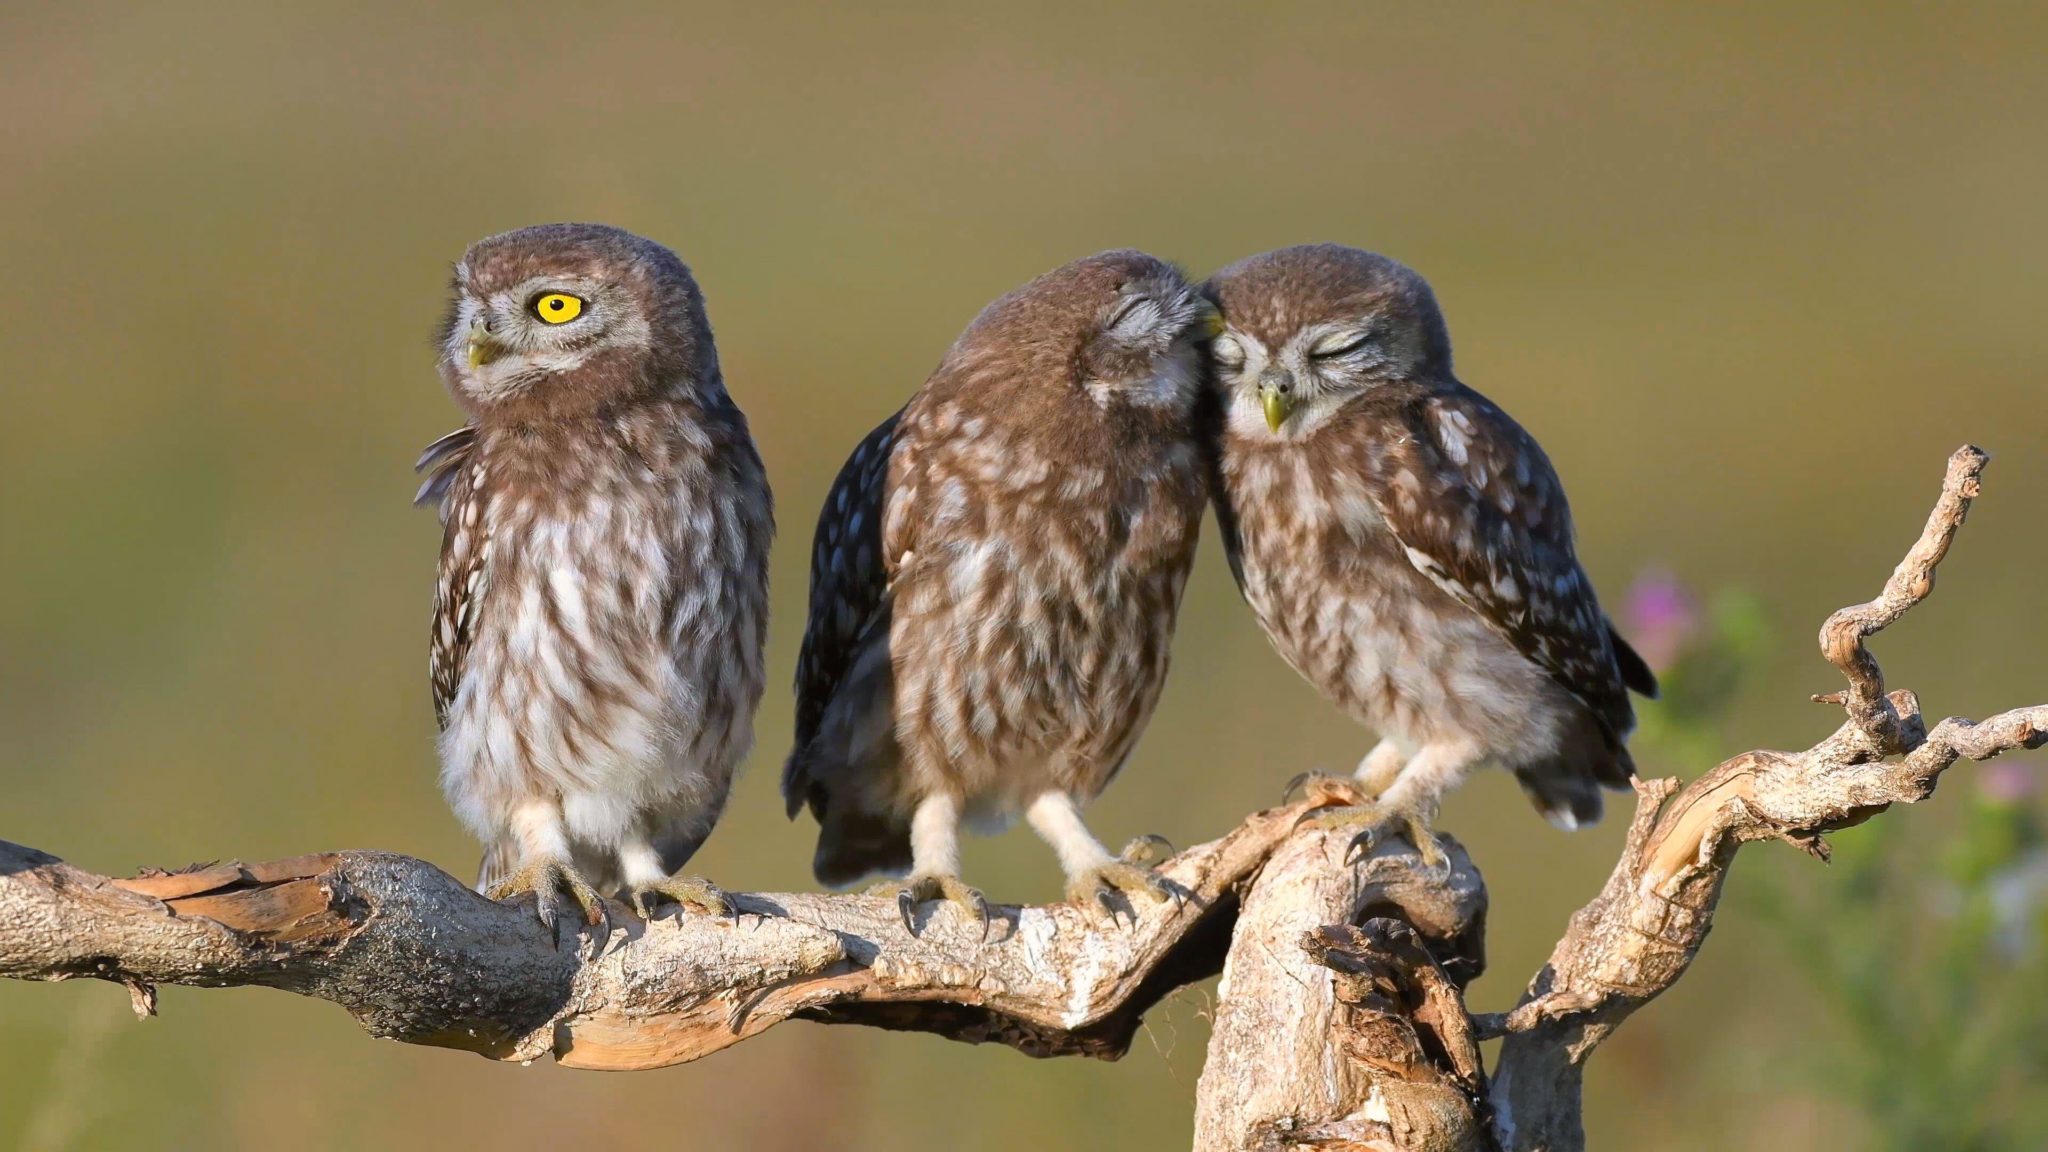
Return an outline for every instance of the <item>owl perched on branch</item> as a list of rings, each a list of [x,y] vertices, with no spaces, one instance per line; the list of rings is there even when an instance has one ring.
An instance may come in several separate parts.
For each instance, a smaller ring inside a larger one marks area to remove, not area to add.
[[[432,688],[441,731],[442,784],[459,818],[487,844],[479,885],[496,899],[534,891],[540,918],[553,927],[564,894],[595,924],[604,921],[603,894],[623,888],[644,916],[664,897],[701,910],[723,910],[721,895],[705,881],[674,876],[710,832],[750,743],[760,692],[773,500],[744,416],[726,392],[700,291],[686,266],[661,245],[606,226],[566,224],[525,228],[477,242],[456,266],[439,370],[471,423],[427,449],[419,502],[438,501],[445,526],[431,641]]]
[[[1162,879],[1139,863],[1140,844],[1114,857],[1088,832],[1079,813],[1126,761],[1159,696],[1182,591],[1196,545],[1207,480],[1192,421],[1201,390],[1203,344],[1212,332],[1213,311],[1172,266],[1136,251],[1114,251],[1066,265],[995,301],[974,320],[912,400],[856,447],[830,492],[816,531],[809,616],[798,673],[796,739],[783,782],[791,816],[807,804],[821,826],[813,869],[824,883],[844,884],[871,872],[910,873],[898,899],[908,926],[917,902],[944,896],[988,923],[983,897],[960,881],[956,830],[963,820],[1002,824],[1020,813],[1058,854],[1072,901],[1112,909],[1112,890],[1153,899],[1168,894]]]
[[[1612,630],[1574,553],[1572,522],[1562,487],[1541,447],[1504,412],[1453,376],[1448,331],[1429,286],[1415,272],[1385,257],[1331,244],[1267,252],[1222,269],[1205,286],[1225,320],[1212,352],[1222,403],[1217,509],[1233,572],[1271,641],[1295,669],[1382,738],[1358,766],[1355,804],[1319,817],[1327,825],[1360,827],[1359,850],[1387,831],[1405,831],[1428,860],[1442,859],[1428,828],[1442,795],[1484,762],[1510,768],[1543,815],[1567,829],[1596,821],[1603,810],[1601,787],[1626,788],[1635,770],[1624,742],[1635,724],[1628,689],[1654,696],[1656,680],[1639,656]]]

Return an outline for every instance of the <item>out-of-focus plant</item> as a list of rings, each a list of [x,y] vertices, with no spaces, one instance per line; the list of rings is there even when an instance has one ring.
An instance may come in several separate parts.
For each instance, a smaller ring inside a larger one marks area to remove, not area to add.
[[[1832,867],[1823,875],[1786,867],[1765,870],[1744,889],[1745,901],[1774,927],[1833,1030],[1822,1059],[1798,1065],[1868,1122],[1870,1148],[1987,1150],[2048,1148],[2048,822],[2043,821],[2038,763],[2001,759],[1954,781],[1970,788],[1967,811],[1955,820],[1877,820],[1832,836]],[[1746,678],[1767,655],[1770,633],[1753,596],[1723,591],[1704,610],[1670,574],[1651,572],[1636,581],[1622,611],[1623,630],[1662,679],[1663,699],[1643,705],[1635,747],[1647,770],[1701,771],[1737,750],[1719,723]]]
[[[1737,589],[1722,590],[1703,609],[1684,585],[1669,572],[1654,570],[1643,573],[1630,588],[1622,610],[1622,631],[1660,678],[1660,699],[1640,703],[1638,728],[1633,743],[1639,758],[1667,768],[1697,773],[1721,761],[1731,750],[1721,724],[1744,682],[1762,664],[1770,646],[1770,632],[1756,598]]]
[[[1977,769],[1966,812],[1936,830],[1930,821],[1875,821],[1834,836],[1833,868],[1826,877],[1806,878],[1777,869],[1752,895],[1778,929],[1839,1035],[1816,1074],[1868,1121],[1872,1148],[1986,1150],[2048,1147],[2048,963],[2042,946],[2048,858],[2034,765],[2008,760]]]

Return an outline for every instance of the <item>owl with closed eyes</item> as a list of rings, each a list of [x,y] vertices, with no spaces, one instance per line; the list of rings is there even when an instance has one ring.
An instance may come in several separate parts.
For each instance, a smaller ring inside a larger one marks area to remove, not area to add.
[[[1326,825],[1360,827],[1359,850],[1389,831],[1405,833],[1431,863],[1443,858],[1428,827],[1443,794],[1485,763],[1506,766],[1545,816],[1568,829],[1598,820],[1603,788],[1627,788],[1635,770],[1625,742],[1635,724],[1629,690],[1655,695],[1652,672],[1609,624],[1575,552],[1571,517],[1559,478],[1538,443],[1506,413],[1454,376],[1447,328],[1430,287],[1415,271],[1382,256],[1332,244],[1276,250],[1224,268],[1205,284],[1225,323],[1213,346],[1213,372],[1221,403],[1215,501],[1234,575],[1268,636],[1288,663],[1381,739],[1358,766],[1351,804],[1318,817]]]
[[[957,832],[963,821],[999,825],[1021,815],[1058,855],[1070,898],[1098,913],[1129,897],[1163,898],[1167,885],[1143,864],[1144,844],[1113,857],[1085,826],[1080,813],[1126,762],[1159,697],[1182,592],[1206,500],[1206,472],[1194,426],[1213,311],[1172,265],[1135,251],[1111,251],[1054,270],[989,305],[967,328],[913,398],[854,448],[820,514],[812,560],[809,620],[800,655],[795,742],[783,783],[791,816],[807,806],[821,825],[813,869],[823,882],[840,885],[874,872],[910,875],[898,898],[907,928],[920,901],[942,897],[965,906],[987,926],[986,903],[959,879]]]
[[[699,288],[685,265],[664,246],[608,226],[561,224],[522,229],[478,241],[457,264],[440,346],[440,373],[469,422],[426,450],[419,503],[438,503],[444,528],[431,638],[431,676],[445,792],[462,822],[486,844],[479,886],[496,899],[533,892],[540,918],[553,929],[565,896],[594,924],[605,921],[605,894],[622,891],[644,915],[666,900],[712,912],[726,905],[707,882],[675,875],[713,828],[751,739],[760,694],[773,500],[744,416],[727,392]]]

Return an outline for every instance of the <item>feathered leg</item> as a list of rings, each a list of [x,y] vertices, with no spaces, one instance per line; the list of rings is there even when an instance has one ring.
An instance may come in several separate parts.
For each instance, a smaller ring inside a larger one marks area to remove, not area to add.
[[[1469,742],[1447,741],[1424,745],[1393,774],[1391,781],[1367,803],[1328,809],[1311,815],[1307,820],[1327,828],[1360,828],[1347,852],[1347,860],[1356,860],[1377,845],[1389,832],[1405,835],[1414,844],[1425,865],[1433,869],[1445,868],[1448,863],[1430,828],[1445,793],[1463,781],[1484,759],[1483,751]],[[1384,764],[1372,764],[1376,774],[1384,771]]]
[[[600,940],[609,936],[609,921],[604,899],[571,862],[571,854],[560,806],[554,802],[537,800],[524,803],[513,813],[509,835],[516,845],[520,867],[489,885],[484,895],[500,902],[531,891],[535,896],[537,915],[559,944],[558,916],[562,906],[561,897],[565,892],[582,912],[587,923],[600,927]],[[495,850],[486,854],[487,862],[496,854]]]
[[[947,792],[934,792],[920,800],[911,821],[912,874],[906,884],[885,883],[870,891],[894,891],[906,931],[916,934],[914,915],[917,904],[940,898],[958,905],[978,920],[985,940],[990,919],[984,895],[959,880],[958,832],[960,820],[959,799]]]
[[[696,876],[672,875],[665,868],[661,854],[647,834],[639,832],[621,845],[618,855],[623,880],[632,905],[643,919],[650,919],[663,901],[676,903],[685,909],[715,916],[732,915],[732,906],[722,891],[705,879]]]
[[[1113,857],[1086,827],[1074,798],[1063,790],[1051,790],[1040,795],[1026,811],[1027,822],[1053,848],[1067,879],[1066,900],[1085,909],[1099,908],[1113,920],[1117,912],[1111,894],[1141,895],[1155,904],[1174,896],[1172,887],[1146,863],[1156,845],[1164,842],[1153,836],[1134,839],[1121,856]]]

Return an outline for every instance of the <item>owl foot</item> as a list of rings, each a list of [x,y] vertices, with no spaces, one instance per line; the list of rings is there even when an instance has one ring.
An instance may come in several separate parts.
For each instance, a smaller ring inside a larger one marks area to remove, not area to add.
[[[1141,896],[1153,904],[1173,900],[1179,902],[1182,896],[1174,886],[1151,867],[1133,861],[1134,852],[1147,852],[1152,846],[1142,838],[1126,848],[1124,858],[1105,862],[1076,873],[1070,878],[1065,891],[1067,901],[1093,916],[1098,910],[1112,926],[1118,922],[1119,905],[1116,898],[1119,893],[1129,905],[1134,925],[1137,917],[1134,899]]]
[[[529,892],[535,896],[538,919],[549,929],[554,944],[558,949],[561,941],[558,917],[563,908],[562,894],[566,893],[582,913],[586,923],[597,928],[600,949],[610,935],[610,922],[605,900],[587,880],[564,860],[541,858],[531,861],[490,888],[486,894],[489,899],[502,902]]]
[[[1346,848],[1345,861],[1347,865],[1358,863],[1390,834],[1404,835],[1414,846],[1424,866],[1434,873],[1448,870],[1448,861],[1429,825],[1431,814],[1419,806],[1396,803],[1370,802],[1365,804],[1330,808],[1305,816],[1302,822],[1333,830],[1355,828],[1360,829]]]
[[[915,912],[918,904],[934,900],[943,900],[957,905],[979,922],[982,942],[987,940],[990,921],[989,909],[983,894],[951,875],[925,874],[911,877],[906,884],[884,883],[868,890],[873,894],[895,894],[900,917],[907,932],[914,936],[919,934],[915,922]]]
[[[1323,807],[1364,807],[1374,799],[1374,794],[1362,785],[1355,777],[1330,775],[1318,772],[1303,772],[1292,778],[1283,789],[1282,804],[1288,804],[1298,794],[1304,799]]]
[[[703,878],[679,875],[631,889],[630,895],[632,904],[643,920],[653,920],[656,911],[663,902],[672,902],[685,910],[718,917],[737,917],[737,910],[721,890]]]

